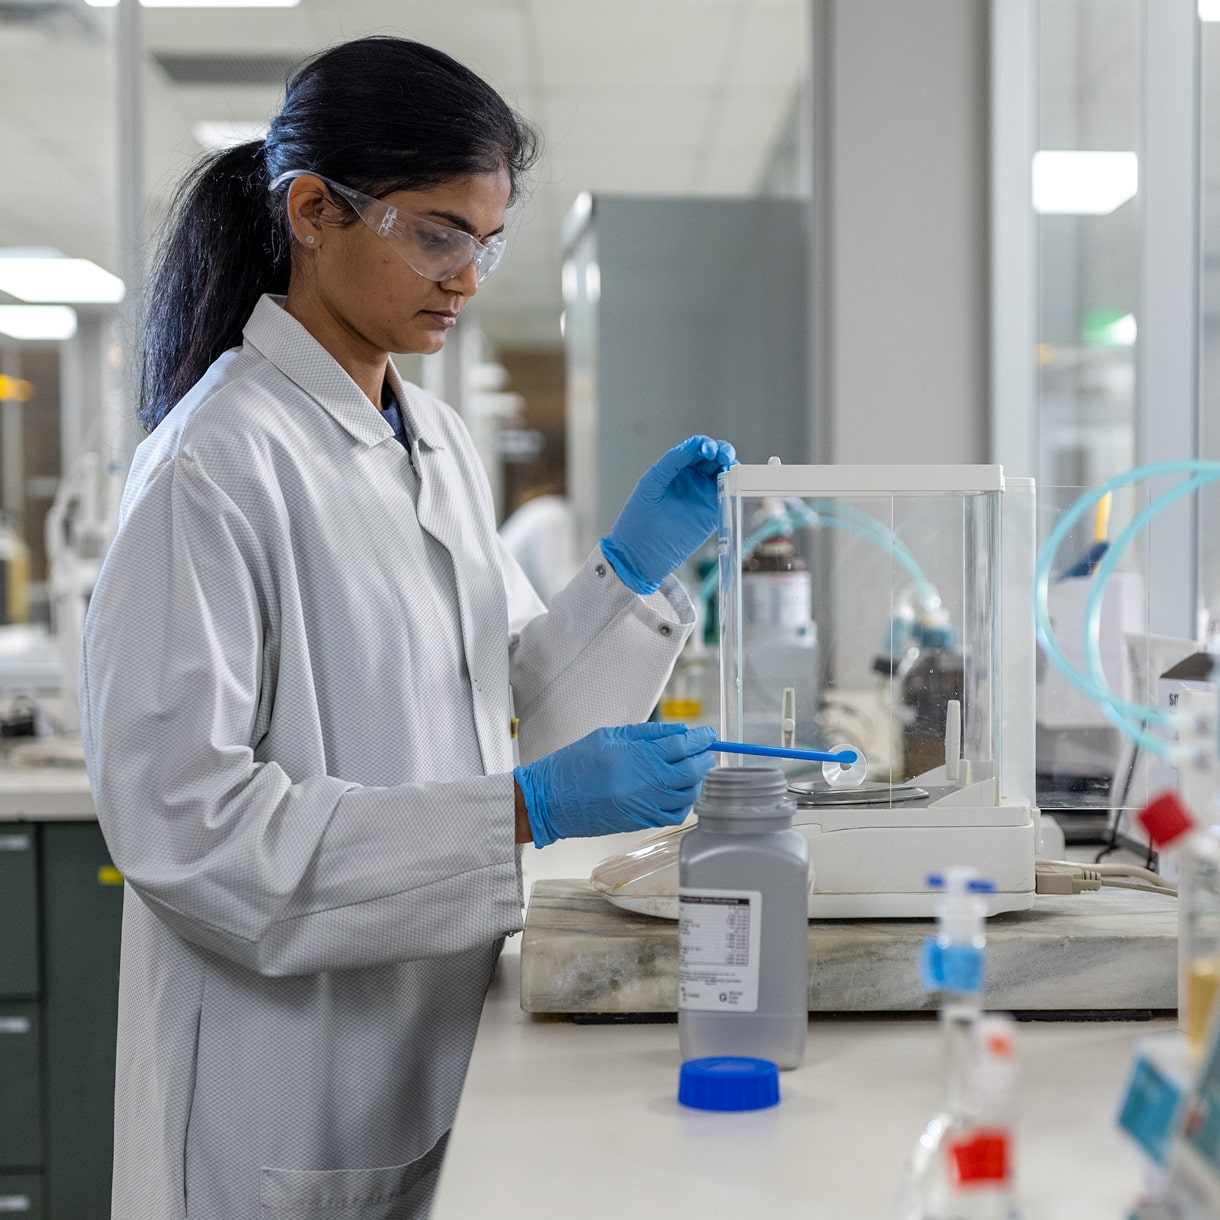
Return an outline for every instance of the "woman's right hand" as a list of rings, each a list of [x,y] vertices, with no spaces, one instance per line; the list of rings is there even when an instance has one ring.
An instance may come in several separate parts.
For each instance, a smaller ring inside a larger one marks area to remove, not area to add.
[[[711,727],[688,729],[683,725],[648,723],[597,729],[576,742],[513,771],[523,798],[534,843],[541,848],[562,838],[586,837],[679,824],[696,800],[703,777],[716,763],[709,748],[716,735]]]

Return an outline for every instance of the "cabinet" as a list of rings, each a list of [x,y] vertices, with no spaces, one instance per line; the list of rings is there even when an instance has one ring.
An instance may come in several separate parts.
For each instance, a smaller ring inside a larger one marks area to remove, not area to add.
[[[114,1072],[122,887],[95,821],[0,822],[0,1214],[12,1213],[26,1220],[109,1220]]]
[[[809,396],[807,213],[800,200],[763,198],[674,198],[598,195],[570,216],[564,235],[565,352],[567,360],[567,487],[577,518],[582,551],[608,531],[638,478],[668,447],[697,432],[730,439],[742,462],[764,463],[774,454],[787,463],[813,461]]]

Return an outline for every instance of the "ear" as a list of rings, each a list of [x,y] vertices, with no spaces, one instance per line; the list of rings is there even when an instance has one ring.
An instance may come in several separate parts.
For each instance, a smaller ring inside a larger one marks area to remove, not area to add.
[[[306,174],[293,179],[289,186],[286,204],[289,225],[296,240],[312,249],[317,249],[322,237],[326,210],[333,205],[321,180],[314,175]]]

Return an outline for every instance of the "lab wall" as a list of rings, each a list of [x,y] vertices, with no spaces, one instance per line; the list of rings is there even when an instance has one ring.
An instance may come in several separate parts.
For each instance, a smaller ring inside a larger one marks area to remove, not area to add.
[[[830,459],[837,462],[978,462],[987,460],[988,330],[988,6],[980,0],[927,0],[905,5],[886,0],[824,0],[824,19],[814,26],[829,43],[817,60],[827,65],[819,103],[826,107],[825,137],[815,168],[825,179],[820,192],[824,215],[813,214],[810,224],[823,227],[829,283],[817,296],[828,303],[829,317],[813,318],[826,329],[828,401],[817,405]]]
[[[806,292],[805,209],[798,200],[655,198],[594,196],[590,217],[570,234],[566,255],[567,449],[568,484],[585,548],[608,531],[639,476],[666,448],[700,431],[730,439],[744,462],[765,462],[773,454],[788,462],[810,462]]]

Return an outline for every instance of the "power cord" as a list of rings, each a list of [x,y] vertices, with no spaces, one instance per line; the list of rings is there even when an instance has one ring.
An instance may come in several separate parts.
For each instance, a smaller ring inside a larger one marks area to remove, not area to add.
[[[1035,861],[1036,894],[1069,895],[1098,890],[1104,887],[1134,890],[1157,893],[1172,897],[1177,897],[1177,888],[1149,869],[1135,865],[1113,864],[1099,864],[1087,865],[1065,860],[1039,859]]]

